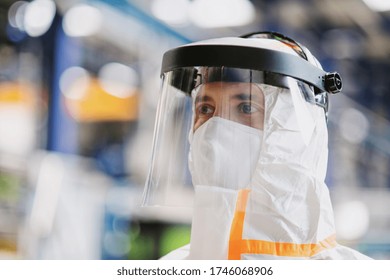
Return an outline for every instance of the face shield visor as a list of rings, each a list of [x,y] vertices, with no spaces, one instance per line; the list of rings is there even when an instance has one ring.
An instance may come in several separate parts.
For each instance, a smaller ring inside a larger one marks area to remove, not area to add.
[[[303,60],[292,53],[272,49],[266,44],[265,48],[256,46],[259,39],[230,38],[224,41],[195,44],[172,50],[164,55],[162,74],[162,90],[158,104],[151,163],[143,199],[143,206],[191,206],[193,186],[209,186],[223,189],[236,190],[251,187],[251,180],[261,158],[262,147],[273,130],[278,129],[294,130],[302,145],[307,145],[313,132],[318,111],[325,120],[324,110],[327,111],[326,75],[334,74],[339,78],[337,73],[327,73]]]

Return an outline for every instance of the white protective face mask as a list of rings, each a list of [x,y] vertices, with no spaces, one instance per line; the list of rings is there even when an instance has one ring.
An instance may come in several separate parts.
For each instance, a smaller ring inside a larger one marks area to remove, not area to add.
[[[213,117],[197,129],[194,133],[191,140],[191,147],[189,157],[189,166],[192,177],[192,181],[195,186],[201,185],[221,187],[231,189],[241,189],[247,187],[251,179],[258,160],[261,147],[262,137],[262,131],[239,123],[218,117]]]

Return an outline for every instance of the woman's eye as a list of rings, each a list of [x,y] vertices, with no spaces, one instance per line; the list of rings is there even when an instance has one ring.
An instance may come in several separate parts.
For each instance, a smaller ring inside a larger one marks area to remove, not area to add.
[[[257,111],[259,111],[250,103],[243,103],[238,106],[240,112],[241,112],[245,114],[251,114]]]
[[[198,111],[200,114],[207,115],[212,114],[214,111],[213,107],[212,107],[208,105],[202,105],[198,107]]]

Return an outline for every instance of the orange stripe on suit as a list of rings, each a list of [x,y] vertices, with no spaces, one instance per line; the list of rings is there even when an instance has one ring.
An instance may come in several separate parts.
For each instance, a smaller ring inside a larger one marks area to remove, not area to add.
[[[228,254],[228,260],[237,260],[241,259],[241,254],[258,254],[293,257],[311,257],[326,249],[333,248],[336,244],[335,234],[318,243],[314,244],[310,243],[306,244],[300,244],[284,242],[276,242],[260,240],[251,240],[242,238],[247,203],[250,190],[248,189],[244,189],[239,191],[236,203],[236,206],[234,216],[231,227],[230,234]]]

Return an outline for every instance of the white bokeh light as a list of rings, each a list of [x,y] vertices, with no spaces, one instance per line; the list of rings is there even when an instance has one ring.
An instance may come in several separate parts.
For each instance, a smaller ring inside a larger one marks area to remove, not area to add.
[[[12,27],[17,28],[20,30],[24,30],[24,18],[26,9],[29,4],[28,2],[24,1],[18,1],[14,3],[13,3],[9,9],[8,12],[8,19],[9,23]]]
[[[371,9],[375,11],[382,12],[389,11],[390,9],[390,1],[386,0],[363,0],[364,3]]]
[[[189,19],[188,11],[190,4],[190,0],[154,0],[151,5],[151,9],[154,16],[163,21],[169,24],[174,25],[183,25],[187,23]]]
[[[255,10],[253,4],[247,0],[195,0],[191,2],[190,11],[190,17],[194,24],[203,28],[214,28],[232,26],[240,26],[248,24],[254,20],[255,16]]]
[[[108,93],[114,96],[121,98],[125,98],[130,96],[133,94],[138,82],[138,76],[135,70],[125,65],[116,62],[112,62],[105,65],[101,68],[98,75],[99,77],[99,82],[103,89]]]
[[[340,119],[339,125],[340,132],[343,138],[352,143],[356,143],[356,144],[360,143],[367,137],[369,130],[369,123],[365,115],[358,110],[352,108],[348,108],[341,114]]]
[[[28,35],[33,37],[37,37],[42,35],[47,32],[51,25],[55,16],[56,10],[55,3],[51,0],[35,0],[26,6],[24,18],[24,28]]]
[[[34,133],[34,115],[32,111],[24,107],[17,104],[14,105],[0,104],[0,154],[22,156],[26,156],[33,150],[35,138]]]
[[[96,8],[89,5],[83,4],[78,4],[67,11],[64,17],[63,23],[63,27],[65,32],[68,36],[81,37],[86,36],[90,36],[97,33],[102,27],[102,22],[103,18],[101,12]]]
[[[339,238],[346,240],[355,240],[360,238],[364,236],[367,231],[369,227],[369,211],[366,205],[360,201],[348,201],[336,206],[334,210],[335,214],[335,221],[337,234]]]
[[[83,69],[85,68],[74,66],[76,67],[71,67],[65,70],[62,74],[60,78],[60,82],[59,83],[61,91],[67,98],[75,100],[79,100],[83,98],[86,93],[90,83],[90,76],[87,70]]]
[[[120,256],[128,254],[131,248],[130,243],[130,241],[129,236],[121,232],[110,232],[105,234],[103,241],[103,245],[106,251],[111,255],[116,256]]]

